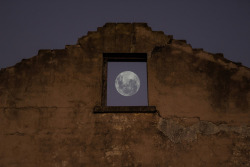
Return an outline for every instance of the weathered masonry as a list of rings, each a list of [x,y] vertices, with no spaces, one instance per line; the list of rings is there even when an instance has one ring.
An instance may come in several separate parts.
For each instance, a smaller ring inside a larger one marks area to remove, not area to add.
[[[160,31],[153,31],[145,23],[109,23],[79,39],[76,45],[69,45],[60,50],[40,50],[37,56],[24,60],[12,67],[0,70],[0,166],[16,167],[53,166],[73,167],[88,166],[198,166],[250,166],[250,69],[239,64],[225,59],[222,54],[212,54],[200,49],[194,49],[183,40],[176,40]],[[146,105],[138,106],[107,106],[107,79],[105,82],[105,57],[109,61],[114,53],[126,60],[142,54],[147,65],[147,98]]]

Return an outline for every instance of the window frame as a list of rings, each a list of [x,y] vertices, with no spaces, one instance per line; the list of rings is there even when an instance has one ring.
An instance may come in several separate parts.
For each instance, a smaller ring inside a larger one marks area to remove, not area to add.
[[[101,102],[101,106],[95,106],[94,109],[94,113],[120,113],[118,112],[125,113],[139,113],[137,112],[144,113],[152,113],[156,112],[156,107],[154,106],[107,106],[107,84],[108,62],[147,62],[147,54],[145,53],[103,53],[103,58],[102,77],[102,87]],[[148,98],[147,96],[147,103],[149,104]],[[147,82],[148,80],[148,75],[147,77]],[[148,93],[147,91],[147,95],[148,97]]]

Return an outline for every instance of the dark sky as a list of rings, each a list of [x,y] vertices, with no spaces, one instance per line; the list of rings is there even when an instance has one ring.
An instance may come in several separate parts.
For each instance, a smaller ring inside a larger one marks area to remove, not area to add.
[[[0,68],[3,68],[14,65],[25,58],[29,58],[36,55],[39,49],[62,49],[67,44],[76,44],[78,38],[86,35],[88,31],[94,31],[99,27],[103,26],[106,22],[147,22],[152,29],[158,31],[163,31],[168,35],[173,35],[175,39],[184,39],[195,48],[202,48],[206,51],[213,53],[223,53],[226,58],[236,62],[240,62],[244,65],[250,67],[250,0],[170,0],[150,0],[72,0],[39,0],[41,1],[27,0],[23,1],[19,0],[1,0],[0,5]]]

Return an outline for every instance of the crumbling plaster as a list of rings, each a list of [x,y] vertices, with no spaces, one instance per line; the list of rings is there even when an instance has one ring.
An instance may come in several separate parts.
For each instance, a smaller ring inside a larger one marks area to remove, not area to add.
[[[0,141],[0,166],[250,166],[249,126],[250,100],[250,69],[225,59],[222,54],[212,54],[200,49],[194,49],[183,40],[176,40],[171,36],[159,31],[153,31],[144,23],[108,23],[94,32],[90,32],[85,36],[79,38],[76,45],[67,45],[63,50],[40,50],[37,55],[30,59],[26,59],[12,67],[0,70]],[[101,105],[102,79],[102,53],[148,53],[148,89],[149,105],[156,106],[157,113],[118,113],[94,114],[93,110],[95,106]]]

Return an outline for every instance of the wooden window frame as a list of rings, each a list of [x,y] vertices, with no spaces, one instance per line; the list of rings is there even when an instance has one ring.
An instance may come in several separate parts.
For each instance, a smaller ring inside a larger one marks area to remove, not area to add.
[[[107,106],[107,70],[108,62],[147,62],[147,54],[145,53],[103,53],[103,59],[102,78],[102,89],[101,102],[101,106],[95,106],[94,109],[94,113],[152,113],[156,112],[156,107],[154,106]]]

